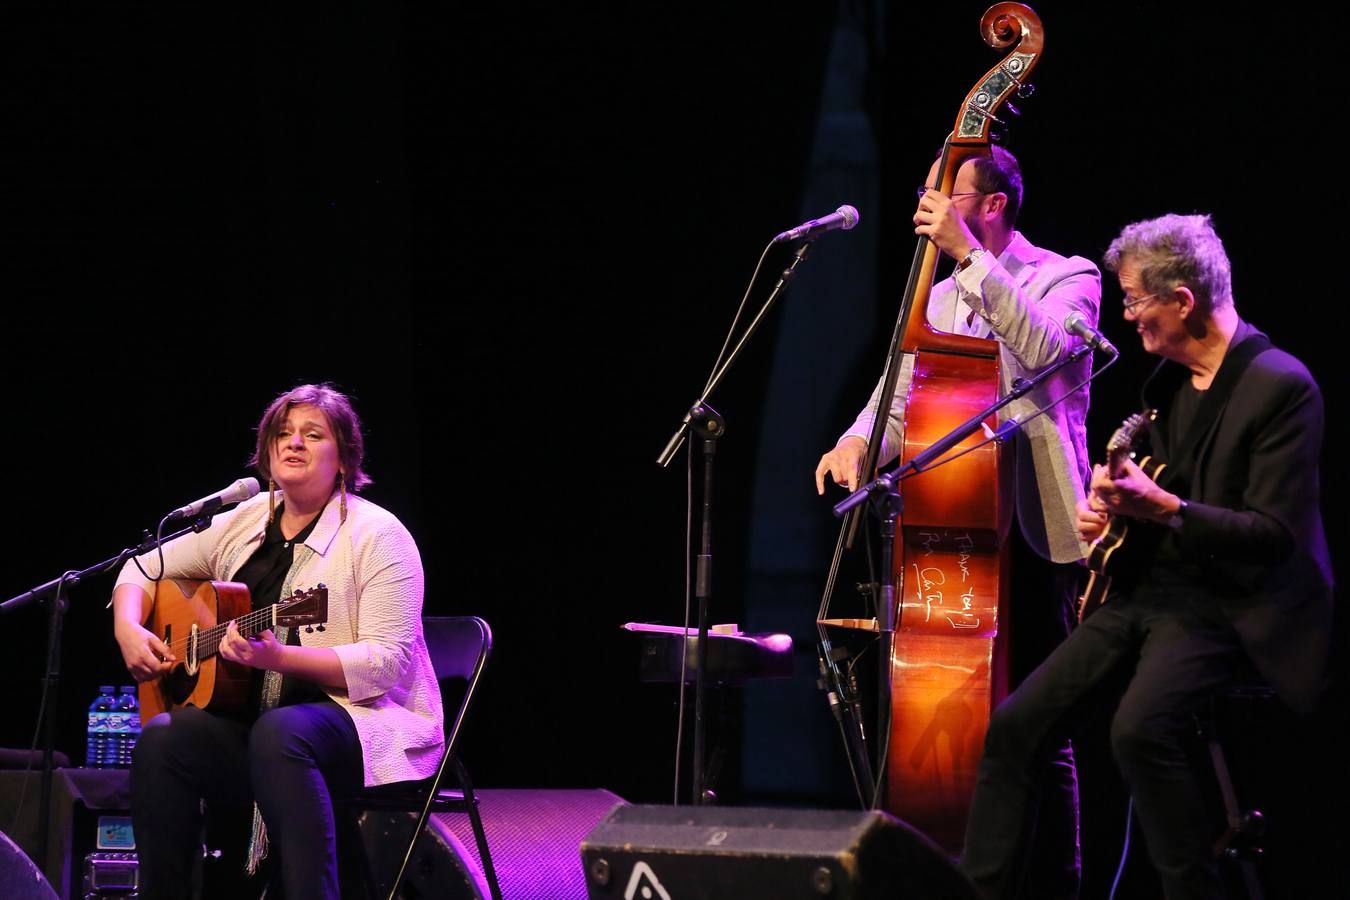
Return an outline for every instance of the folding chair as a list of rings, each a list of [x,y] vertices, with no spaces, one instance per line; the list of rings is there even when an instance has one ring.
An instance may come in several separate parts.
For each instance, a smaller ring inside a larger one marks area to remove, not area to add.
[[[460,678],[466,682],[463,696],[452,720],[447,708],[445,750],[435,775],[427,781],[388,785],[366,790],[349,799],[347,806],[356,809],[408,811],[420,811],[414,831],[406,849],[397,875],[389,890],[388,900],[396,900],[413,856],[413,850],[432,812],[464,812],[469,816],[484,874],[493,900],[501,900],[501,894],[470,779],[457,754],[459,736],[475,693],[477,684],[491,651],[492,635],[488,623],[477,617],[427,617],[423,619],[424,634],[434,672],[441,685],[442,698],[447,696],[446,683]],[[447,771],[453,771],[459,789],[444,787]],[[365,874],[368,888],[374,884],[367,864]]]

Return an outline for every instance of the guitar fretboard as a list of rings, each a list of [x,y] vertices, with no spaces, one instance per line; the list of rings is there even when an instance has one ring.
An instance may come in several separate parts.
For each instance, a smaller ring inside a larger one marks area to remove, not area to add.
[[[234,621],[241,637],[248,638],[272,627],[273,614],[276,604],[247,614]],[[227,631],[229,622],[199,630],[197,639],[196,658],[200,660],[208,659],[217,653]],[[172,640],[170,648],[174,655],[180,659],[186,659],[191,634]]]

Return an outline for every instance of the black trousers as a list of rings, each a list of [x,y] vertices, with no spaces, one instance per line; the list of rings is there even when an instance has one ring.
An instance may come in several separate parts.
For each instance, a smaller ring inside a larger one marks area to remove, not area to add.
[[[1182,591],[1152,591],[1114,599],[1075,630],[996,710],[991,720],[968,825],[962,868],[988,898],[1015,897],[1028,834],[1029,815],[1036,788],[1034,774],[1058,745],[1068,725],[1089,700],[1101,699],[1094,689],[1132,664],[1135,668],[1111,721],[1111,742],[1115,760],[1133,796],[1136,815],[1169,900],[1221,897],[1223,892],[1209,849],[1211,836],[1203,799],[1183,744],[1189,716],[1213,690],[1246,673],[1247,664],[1237,636],[1211,601]]]
[[[1019,875],[1021,889],[1006,896],[1042,900],[1076,900],[1081,882],[1077,779],[1072,746],[1065,737],[1041,759],[1031,777],[1031,787],[1027,803],[1026,863]],[[1079,564],[1057,564],[1041,558],[1024,540],[1018,522],[1013,522],[1010,543],[1010,636],[1009,655],[1011,684],[1014,688],[1029,676],[1065,639],[1075,622],[1079,583],[1084,570]]]
[[[252,726],[190,707],[157,717],[146,726],[136,748],[132,768],[132,815],[139,856],[142,900],[188,897],[194,863],[201,850],[202,808],[225,822],[236,846],[246,846],[252,806],[255,798],[267,826],[271,856],[277,857],[287,900],[339,897],[335,821],[331,796],[356,792],[363,783],[362,751],[351,718],[339,705],[329,702],[280,707],[262,714]],[[216,884],[216,896],[235,896],[237,888]]]

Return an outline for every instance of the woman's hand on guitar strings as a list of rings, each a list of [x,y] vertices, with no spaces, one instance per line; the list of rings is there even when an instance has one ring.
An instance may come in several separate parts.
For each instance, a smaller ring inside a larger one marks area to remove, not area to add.
[[[247,639],[240,635],[235,621],[231,621],[221,642],[219,650],[220,655],[229,661],[260,669],[277,669],[285,649],[276,639],[271,629],[265,630]]]

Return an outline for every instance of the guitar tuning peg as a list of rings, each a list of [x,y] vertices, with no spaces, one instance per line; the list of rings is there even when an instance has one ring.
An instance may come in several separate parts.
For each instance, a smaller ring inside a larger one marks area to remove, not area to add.
[[[1023,83],[1018,86],[1016,93],[1018,97],[1023,99],[1027,99],[1033,96],[1035,89],[1034,84],[1028,83]]]
[[[326,630],[324,625],[321,624],[317,626],[317,631],[322,632]]]
[[[1011,102],[1005,102],[1005,108],[1012,116],[1016,117],[1021,115],[1020,109]]]
[[[306,633],[314,633],[315,630],[313,625],[308,625],[305,629]]]

